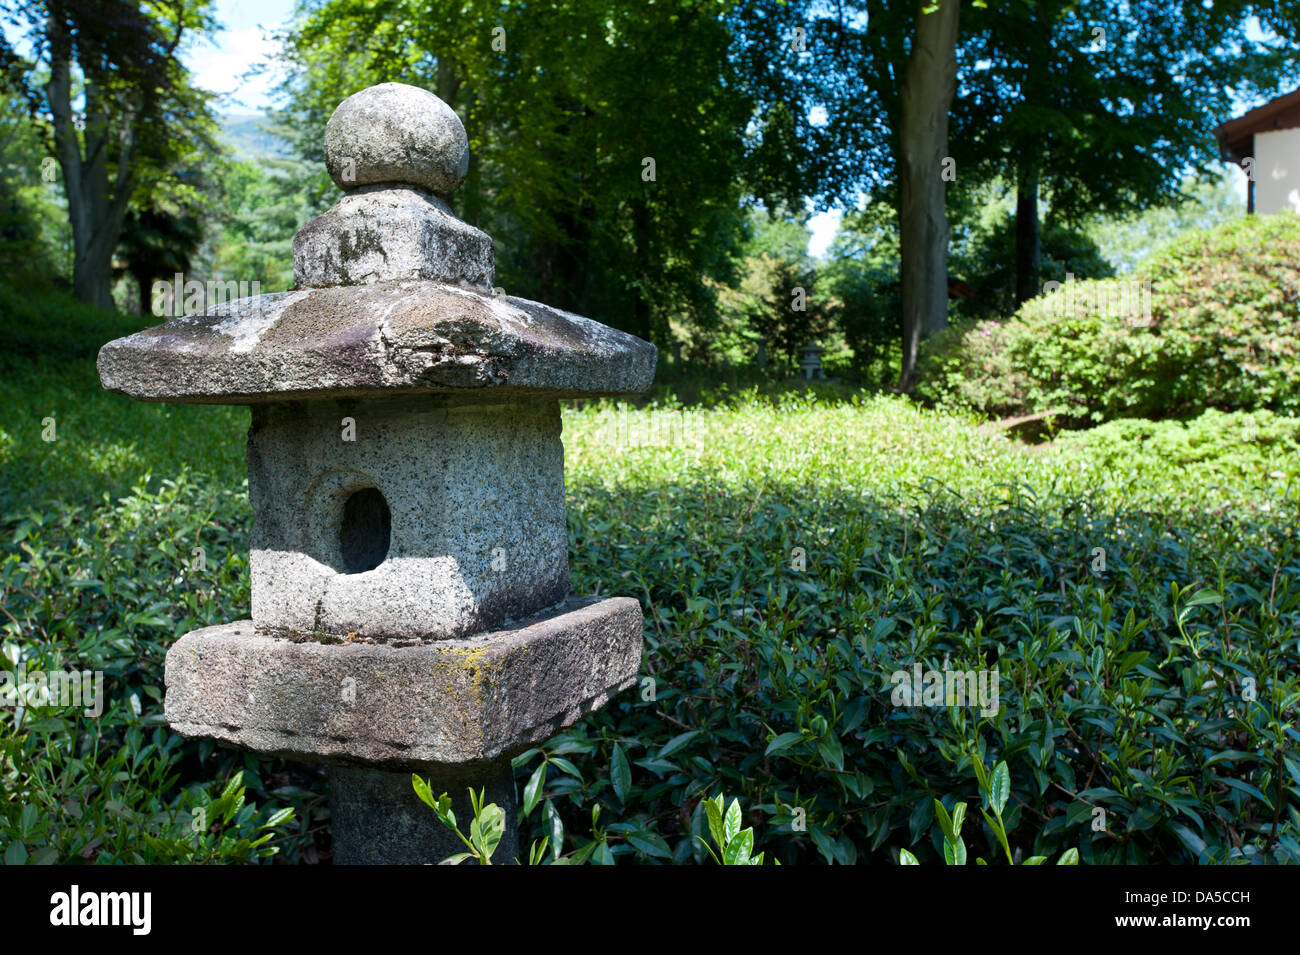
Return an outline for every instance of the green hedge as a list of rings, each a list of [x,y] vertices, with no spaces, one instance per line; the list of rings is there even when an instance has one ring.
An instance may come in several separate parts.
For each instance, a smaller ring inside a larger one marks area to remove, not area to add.
[[[922,396],[937,402],[967,407],[998,417],[1058,410],[1066,422],[1080,424],[1120,418],[1189,418],[1206,409],[1237,410],[1267,409],[1292,414],[1300,412],[1300,217],[1290,213],[1266,217],[1252,216],[1216,229],[1188,234],[1153,256],[1132,279],[1078,281],[1029,302],[1008,322],[988,321],[951,327],[927,342],[921,362]]]

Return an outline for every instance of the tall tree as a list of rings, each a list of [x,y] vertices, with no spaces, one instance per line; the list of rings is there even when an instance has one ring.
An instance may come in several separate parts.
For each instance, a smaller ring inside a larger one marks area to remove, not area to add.
[[[945,210],[945,159],[949,158],[947,118],[955,87],[959,0],[866,0],[826,4],[811,0],[748,0],[743,9],[741,33],[754,50],[746,57],[747,75],[768,107],[781,103],[793,119],[797,131],[783,140],[797,154],[810,188],[821,206],[857,206],[860,200],[891,202],[897,209],[900,237],[902,363],[896,387],[907,392],[914,386],[917,349],[922,336],[946,325],[948,228]]]
[[[191,150],[194,137],[208,134],[210,118],[201,96],[189,87],[176,52],[187,31],[211,28],[210,0],[18,0],[7,20],[26,29],[31,54],[20,67],[12,48],[5,46],[9,79],[19,84],[59,166],[73,237],[73,291],[80,300],[103,307],[112,307],[112,263],[132,194],[167,174],[177,157]]]
[[[999,174],[1015,184],[1016,293],[1019,302],[1041,293],[1041,203],[1049,202],[1055,220],[1077,225],[1095,214],[1123,215],[1180,201],[1182,181],[1189,173],[1206,178],[1218,156],[1210,128],[1232,113],[1239,98],[1270,93],[1295,75],[1300,62],[1300,13],[1292,3],[1228,0],[1020,0],[973,11],[963,24],[960,89],[953,113],[955,151],[961,167],[984,179]]]

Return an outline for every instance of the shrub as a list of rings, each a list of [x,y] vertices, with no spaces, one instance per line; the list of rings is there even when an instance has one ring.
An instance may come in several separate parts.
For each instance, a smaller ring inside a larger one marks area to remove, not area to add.
[[[36,510],[4,516],[6,551],[0,558],[0,665],[5,671],[6,700],[0,704],[0,762],[5,778],[5,798],[0,801],[0,841],[6,862],[85,863],[246,862],[277,852],[265,829],[285,825],[292,813],[256,808],[244,798],[247,785],[262,799],[294,800],[292,789],[273,785],[274,762],[217,750],[211,741],[185,742],[168,729],[162,715],[163,656],[173,637],[187,630],[233,618],[235,607],[247,604],[247,495],[203,486],[181,474],[175,480],[140,482],[123,501],[93,510],[66,506],[57,515]],[[69,670],[99,672],[103,694],[98,707],[41,697],[39,680],[20,686],[23,675]],[[206,547],[204,566],[191,570],[195,544]]]
[[[1300,413],[1300,217],[1290,214],[1249,218],[1180,238],[1147,261],[1133,280],[1082,281],[1029,302],[1007,323],[983,322],[955,327],[927,342],[921,364],[922,394],[930,400],[964,406],[996,416],[1059,411],[1068,423],[1096,422],[1121,417],[1144,418],[1191,417],[1206,409],[1237,410],[1269,409],[1290,414]],[[1150,316],[1145,315],[1143,289],[1149,289]]]

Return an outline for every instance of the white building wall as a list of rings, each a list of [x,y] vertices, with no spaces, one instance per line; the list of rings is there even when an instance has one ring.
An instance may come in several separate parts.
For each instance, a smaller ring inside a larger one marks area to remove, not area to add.
[[[1300,127],[1255,133],[1255,209],[1257,214],[1272,214],[1286,210],[1300,212]]]

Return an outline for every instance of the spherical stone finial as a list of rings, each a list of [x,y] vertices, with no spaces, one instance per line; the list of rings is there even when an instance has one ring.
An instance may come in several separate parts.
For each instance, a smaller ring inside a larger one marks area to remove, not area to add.
[[[468,138],[459,117],[445,102],[426,90],[400,83],[390,82],[366,88],[348,97],[335,109],[326,126],[324,144],[327,168],[334,182],[345,191],[373,184],[402,184],[422,189],[447,198],[461,185],[468,171]]]

